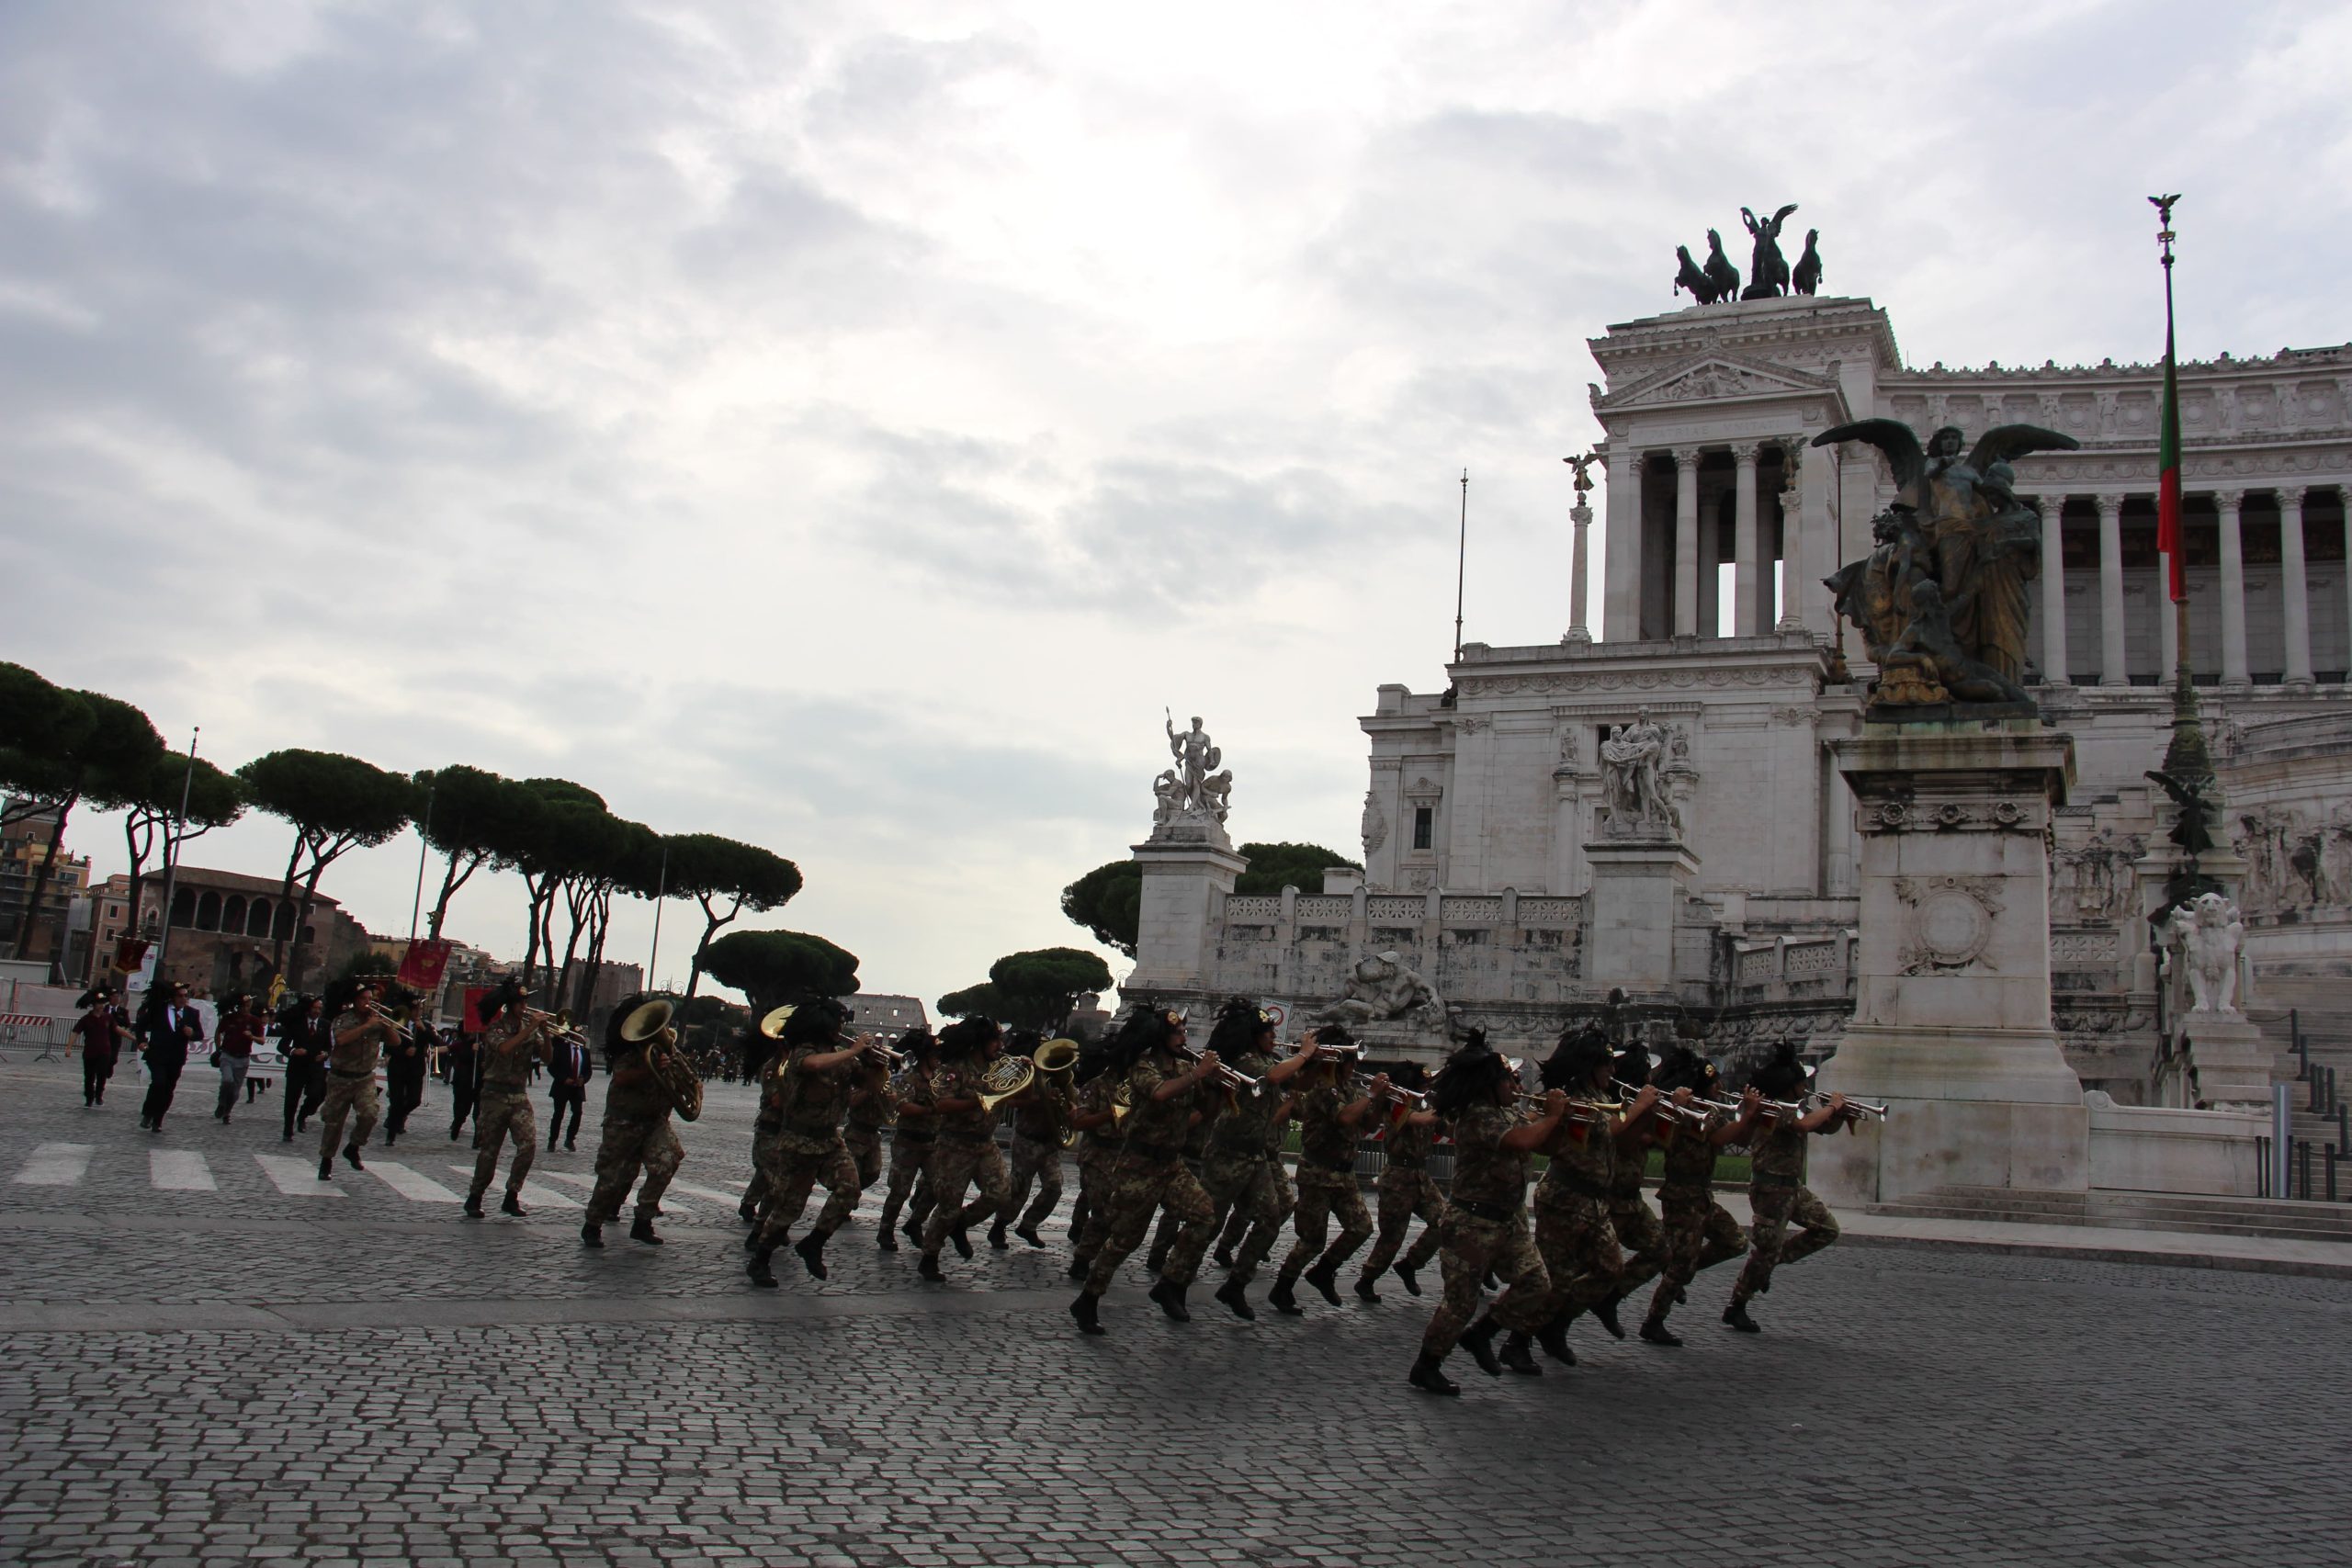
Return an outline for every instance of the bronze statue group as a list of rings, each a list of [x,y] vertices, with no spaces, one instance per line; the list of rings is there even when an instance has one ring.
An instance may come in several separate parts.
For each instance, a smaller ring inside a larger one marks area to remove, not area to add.
[[[1106,1288],[1146,1242],[1151,1299],[1170,1320],[1190,1321],[1189,1292],[1205,1258],[1227,1270],[1214,1300],[1242,1320],[1257,1317],[1249,1289],[1287,1221],[1294,1234],[1264,1303],[1283,1314],[1302,1314],[1298,1285],[1340,1306],[1340,1271],[1366,1242],[1374,1242],[1352,1285],[1366,1303],[1385,1273],[1414,1295],[1433,1253],[1442,1287],[1408,1381],[1431,1393],[1458,1394],[1442,1365],[1458,1344],[1489,1374],[1542,1375],[1534,1350],[1572,1365],[1567,1329],[1585,1314],[1622,1338],[1618,1306],[1655,1279],[1638,1334],[1653,1345],[1680,1345],[1668,1321],[1700,1269],[1746,1255],[1722,1321],[1752,1334],[1751,1301],[1770,1289],[1774,1269],[1830,1245],[1839,1232],[1826,1208],[1804,1186],[1807,1139],[1841,1129],[1860,1113],[1838,1097],[1811,1098],[1792,1045],[1785,1045],[1728,1100],[1706,1060],[1679,1044],[1656,1063],[1638,1046],[1615,1055],[1599,1028],[1572,1029],[1541,1067],[1541,1094],[1476,1030],[1430,1080],[1416,1066],[1366,1077],[1363,1048],[1334,1025],[1285,1050],[1270,1014],[1236,998],[1196,1049],[1181,1013],[1136,1006],[1104,1041],[1081,1047],[973,1019],[883,1042],[845,1037],[846,1010],[812,1001],[782,1017],[775,1055],[760,1066],[754,1180],[742,1203],[751,1283],[775,1289],[774,1261],[820,1185],[826,1200],[791,1248],[811,1277],[827,1277],[826,1249],[890,1158],[877,1246],[915,1247],[920,1278],[944,1280],[945,1247],[970,1260],[981,1224],[992,1248],[1046,1246],[1038,1227],[1060,1198],[1060,1153],[1075,1139],[1080,1176],[1069,1274],[1081,1285],[1069,1310],[1080,1332],[1102,1335]],[[1713,1197],[1718,1152],[1735,1145],[1750,1150],[1752,1224],[1743,1228]],[[1356,1150],[1369,1137],[1385,1146],[1376,1222],[1358,1186]],[[672,1162],[639,1195],[639,1238],[647,1241]],[[1442,1194],[1428,1168],[1437,1137],[1453,1149],[1451,1186]],[[1657,1211],[1644,1197],[1651,1150],[1662,1153]],[[1012,1113],[1010,1170],[995,1137],[1003,1111]],[[1283,1157],[1293,1121],[1300,1130],[1295,1173]],[[626,1160],[616,1163],[614,1207],[627,1189]],[[1409,1250],[1404,1246],[1416,1215],[1425,1227]]]

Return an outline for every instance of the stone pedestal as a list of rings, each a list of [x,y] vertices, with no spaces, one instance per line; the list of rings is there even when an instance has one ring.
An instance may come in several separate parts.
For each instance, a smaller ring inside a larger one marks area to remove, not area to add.
[[[1812,1182],[1829,1201],[1874,1202],[1950,1184],[2077,1193],[2088,1188],[2087,1118],[2080,1082],[2064,1060],[2051,1015],[2047,831],[2073,778],[2072,741],[2029,719],[1865,726],[1861,737],[1832,743],[1839,768],[1854,795],[1860,848],[1856,1010],[1836,1055],[1823,1066],[1818,1087],[1889,1105],[1891,1116],[1815,1145]]]
[[[1142,868],[1136,969],[1121,983],[1121,992],[1135,998],[1160,991],[1197,991],[1206,987],[1215,970],[1215,936],[1223,927],[1223,904],[1249,863],[1234,851],[1223,826],[1208,814],[1183,813],[1156,828],[1150,839],[1131,848]]]
[[[1668,993],[1673,988],[1676,921],[1693,886],[1700,864],[1698,857],[1678,840],[1605,838],[1587,842],[1584,850],[1591,876],[1591,919],[1586,937],[1584,980],[1593,987],[1622,987],[1630,997]]]
[[[2269,1111],[2272,1083],[2278,1078],[2292,1077],[2256,1025],[2234,1009],[2228,1012],[2189,1012],[2180,1019],[2179,1039],[2193,1077],[2195,1096],[2211,1109]]]

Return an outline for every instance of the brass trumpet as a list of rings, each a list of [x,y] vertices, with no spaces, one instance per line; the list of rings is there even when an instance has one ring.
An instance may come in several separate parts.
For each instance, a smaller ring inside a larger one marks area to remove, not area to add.
[[[894,1075],[903,1067],[909,1059],[906,1055],[893,1050],[876,1035],[860,1047],[861,1055],[888,1065]]]
[[[1623,1102],[1603,1102],[1582,1100],[1571,1098],[1566,1101],[1564,1110],[1568,1119],[1596,1125],[1606,1125],[1612,1115],[1622,1113],[1624,1109]],[[1540,1111],[1545,1109],[1550,1091],[1534,1091],[1521,1089],[1518,1097],[1530,1111]]]
[[[1263,1092],[1264,1086],[1261,1080],[1239,1071],[1221,1059],[1210,1076],[1211,1081],[1219,1087],[1237,1094],[1246,1094],[1254,1097]],[[1195,1065],[1199,1063],[1202,1053],[1188,1047],[1180,1048],[1178,1055],[1183,1059]]]
[[[1883,1121],[1889,1115],[1889,1106],[1848,1098],[1844,1103],[1841,1113],[1860,1116],[1868,1116]],[[1830,1096],[1817,1093],[1815,1097],[1826,1105]]]

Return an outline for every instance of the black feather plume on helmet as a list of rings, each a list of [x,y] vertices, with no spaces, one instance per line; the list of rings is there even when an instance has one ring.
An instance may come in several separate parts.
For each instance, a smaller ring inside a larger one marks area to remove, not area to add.
[[[1453,1054],[1440,1069],[1431,1090],[1430,1105],[1441,1116],[1451,1117],[1474,1105],[1494,1103],[1495,1086],[1510,1071],[1507,1060],[1489,1047],[1483,1028],[1472,1028],[1464,1045]]]
[[[1769,1099],[1783,1100],[1794,1099],[1804,1090],[1806,1079],[1795,1042],[1784,1039],[1777,1043],[1770,1056],[1749,1075],[1748,1085]]]
[[[807,1044],[822,1044],[836,1039],[851,1016],[848,1009],[833,998],[819,998],[797,1004],[793,1013],[785,1022],[781,1040],[785,1049],[789,1050]]]
[[[1260,1035],[1272,1029],[1272,1022],[1254,1000],[1236,996],[1221,1007],[1207,1042],[1207,1049],[1215,1052],[1222,1058],[1230,1059],[1250,1053]]]
[[[1540,1079],[1545,1089],[1558,1089],[1575,1095],[1589,1091],[1600,1068],[1612,1061],[1606,1037],[1600,1029],[1589,1025],[1565,1032],[1555,1051],[1540,1067]]]
[[[1001,1026],[994,1020],[975,1016],[957,1020],[940,1032],[938,1037],[938,1053],[943,1059],[954,1060],[973,1059],[982,1055],[987,1044],[1001,1033]]]

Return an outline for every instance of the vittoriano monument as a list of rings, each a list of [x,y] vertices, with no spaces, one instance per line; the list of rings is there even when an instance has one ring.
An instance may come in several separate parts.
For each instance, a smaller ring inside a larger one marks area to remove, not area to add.
[[[2027,717],[2038,712],[2022,686],[2029,620],[2029,585],[2041,572],[2041,519],[2014,494],[2013,459],[2032,452],[2078,448],[2073,436],[2024,423],[1990,428],[1964,456],[1960,428],[1937,429],[1924,449],[1910,426],[1877,417],[1838,426],[1815,438],[1815,447],[1853,440],[1877,447],[1890,463],[1902,497],[1873,521],[1874,549],[1826,580],[1837,612],[1857,626],[1878,670],[1869,717],[1880,722],[1960,716],[1954,707]]]

